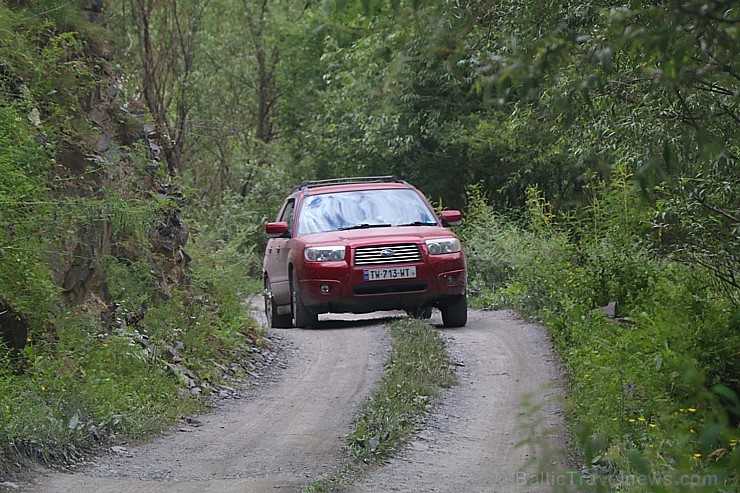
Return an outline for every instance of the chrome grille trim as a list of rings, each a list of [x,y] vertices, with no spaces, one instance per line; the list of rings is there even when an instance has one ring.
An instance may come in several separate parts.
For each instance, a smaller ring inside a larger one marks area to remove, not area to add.
[[[366,247],[358,247],[355,251],[354,261],[356,266],[365,265],[415,263],[422,261],[421,251],[417,244],[402,244],[400,245],[381,245]],[[384,256],[382,252],[393,249],[393,256]]]

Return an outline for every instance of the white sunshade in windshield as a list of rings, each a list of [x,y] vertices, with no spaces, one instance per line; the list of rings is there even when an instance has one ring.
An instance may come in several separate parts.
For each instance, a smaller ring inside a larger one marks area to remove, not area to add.
[[[297,231],[299,235],[348,229],[389,226],[416,225],[437,225],[437,220],[428,206],[413,189],[384,189],[380,190],[352,191],[312,195],[303,200]]]

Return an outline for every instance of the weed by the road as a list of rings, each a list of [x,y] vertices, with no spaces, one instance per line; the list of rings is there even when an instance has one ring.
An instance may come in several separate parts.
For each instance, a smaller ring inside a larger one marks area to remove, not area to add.
[[[361,414],[355,419],[353,431],[348,439],[348,447],[354,458],[367,462],[387,458],[401,445],[406,442],[442,389],[451,387],[457,381],[446,352],[444,342],[434,328],[418,320],[404,319],[390,325],[392,340],[392,352],[379,388],[368,400]]]
[[[436,401],[441,390],[449,388],[458,382],[444,342],[434,327],[415,319],[403,319],[390,324],[392,349],[379,387],[367,400],[361,413],[355,418],[352,431],[347,440],[347,449],[358,464],[380,461],[389,457],[404,444],[421,425],[424,415]],[[340,474],[319,480],[306,488],[303,493],[318,493],[331,490],[332,486],[343,482],[357,474],[356,465],[351,465]]]

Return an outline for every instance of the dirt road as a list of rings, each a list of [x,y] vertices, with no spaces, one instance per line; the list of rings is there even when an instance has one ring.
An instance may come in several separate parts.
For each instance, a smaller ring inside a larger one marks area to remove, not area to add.
[[[341,470],[345,458],[342,451],[343,437],[348,433],[351,419],[380,377],[390,341],[381,322],[333,322],[320,330],[283,330],[279,332],[286,342],[286,363],[277,380],[239,400],[220,406],[214,413],[197,418],[203,426],[171,433],[145,446],[128,447],[101,459],[94,465],[74,474],[51,474],[23,491],[66,493],[173,492],[253,492],[298,491],[318,479]],[[445,394],[445,402],[430,419],[429,425],[401,456],[387,465],[371,470],[347,491],[521,492],[535,490],[523,485],[517,470],[531,457],[526,449],[514,447],[527,433],[518,426],[539,419],[559,430],[564,430],[559,409],[549,401],[555,391],[544,387],[558,377],[547,338],[537,326],[520,322],[507,312],[471,312],[467,328],[441,330],[458,365],[459,385]],[[547,404],[536,414],[519,406],[524,395],[531,393]],[[553,440],[559,445],[564,441],[558,437]]]
[[[470,311],[467,327],[460,329],[440,329],[452,358],[460,366],[457,372],[459,384],[444,394],[444,402],[431,416],[426,429],[396,458],[376,469],[345,491],[360,492],[381,492],[498,493],[551,491],[545,483],[536,487],[526,484],[535,476],[553,482],[568,476],[555,476],[568,466],[565,453],[568,448],[567,435],[559,400],[560,391],[557,365],[549,341],[541,327],[520,321],[509,312],[492,312]]]

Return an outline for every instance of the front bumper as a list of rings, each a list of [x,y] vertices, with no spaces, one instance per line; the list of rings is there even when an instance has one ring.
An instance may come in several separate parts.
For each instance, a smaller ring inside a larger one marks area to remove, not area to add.
[[[366,313],[379,310],[412,309],[424,306],[440,306],[445,300],[454,298],[464,293],[467,280],[467,273],[462,252],[428,257],[425,262],[400,265],[404,267],[415,266],[417,277],[408,279],[366,281],[362,272],[370,266],[351,266],[346,262],[304,263],[298,273],[299,285],[302,301],[306,306],[319,313],[336,312]],[[373,265],[371,268],[400,267],[396,265]]]

